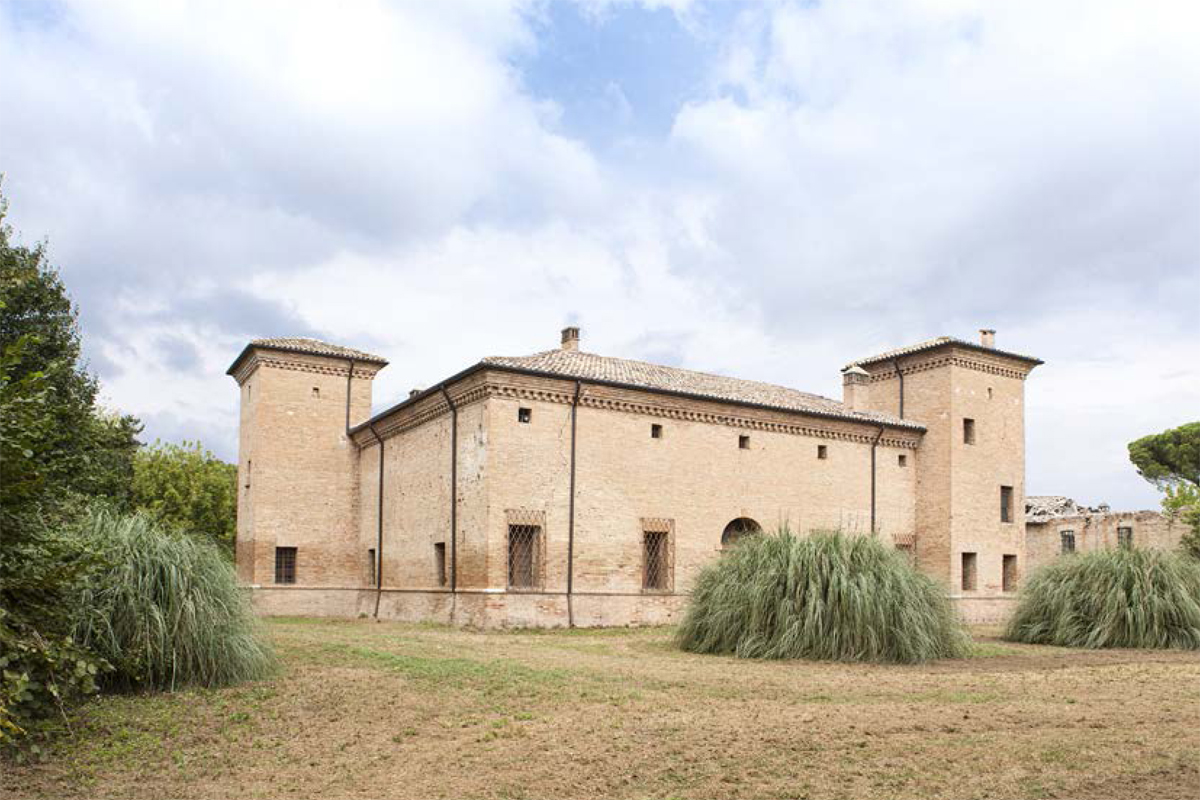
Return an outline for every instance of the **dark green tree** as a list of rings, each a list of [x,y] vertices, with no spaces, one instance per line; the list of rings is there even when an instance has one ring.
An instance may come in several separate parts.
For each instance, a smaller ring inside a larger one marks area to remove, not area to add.
[[[1189,529],[1181,541],[1181,547],[1188,554],[1200,559],[1200,422],[1191,422],[1161,433],[1143,437],[1128,444],[1130,458],[1140,475],[1165,493],[1163,508],[1167,514],[1182,519]]]
[[[156,521],[184,531],[208,536],[232,552],[236,528],[236,466],[222,461],[201,446],[199,442],[185,442],[181,445],[157,442],[153,446],[141,448],[135,457],[132,501],[135,508],[146,511]]]

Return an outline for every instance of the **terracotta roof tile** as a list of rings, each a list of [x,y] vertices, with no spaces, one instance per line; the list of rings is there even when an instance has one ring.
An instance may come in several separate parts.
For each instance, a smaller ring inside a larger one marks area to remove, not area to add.
[[[754,405],[788,411],[804,412],[862,422],[879,422],[923,431],[923,426],[888,414],[850,411],[842,402],[782,386],[716,375],[633,360],[604,356],[580,351],[556,349],[527,356],[511,357],[496,356],[484,358],[481,364],[525,370],[573,379],[602,381],[633,387],[678,393],[706,398]]]
[[[227,370],[227,374],[231,374],[252,348],[257,348],[332,357],[384,365],[388,363],[385,358],[358,350],[310,338],[294,337],[279,337],[275,338],[263,338],[252,340],[242,351]]]
[[[845,369],[866,364],[871,364],[889,360],[907,355],[952,345],[976,351],[994,354],[1027,362],[1035,365],[1042,364],[1042,360],[1029,356],[984,346],[980,344],[946,336],[941,336],[915,344],[892,350],[873,356],[856,360],[846,365]]]

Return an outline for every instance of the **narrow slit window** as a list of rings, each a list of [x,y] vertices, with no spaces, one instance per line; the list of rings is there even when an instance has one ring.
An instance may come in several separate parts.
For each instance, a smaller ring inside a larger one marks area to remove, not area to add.
[[[445,586],[447,582],[446,555],[446,546],[444,542],[438,542],[434,544],[435,558],[435,572],[438,586]]]
[[[1070,554],[1075,552],[1076,545],[1075,534],[1073,530],[1064,530],[1060,532],[1061,554]]]
[[[297,547],[276,547],[275,552],[275,584],[296,584],[296,573]]]
[[[1015,591],[1018,579],[1017,565],[1018,563],[1016,554],[1004,554],[1002,562],[1002,592],[1011,592]]]
[[[975,420],[970,418],[963,418],[963,442],[966,444],[971,445],[975,444],[976,439],[975,428]]]
[[[901,453],[898,457],[898,466],[902,468],[907,467],[907,455]]]
[[[738,443],[739,449],[749,449],[750,445],[750,439],[749,435],[739,435]]]
[[[1014,521],[1013,514],[1013,488],[1009,486],[1000,486],[1000,518],[1002,523],[1010,523]]]
[[[376,551],[373,547],[368,550],[367,562],[368,574],[368,586],[377,586],[376,555]]]
[[[828,449],[827,445],[817,445],[817,458],[820,460],[826,460],[828,457]]]
[[[652,424],[650,434],[651,438],[656,439],[661,439],[663,432],[663,428],[661,424]]]
[[[976,588],[976,576],[977,554],[973,552],[965,552],[961,554],[961,589],[964,591],[974,591]]]
[[[1133,545],[1133,531],[1132,527],[1117,527],[1117,534],[1118,547],[1122,549],[1132,549]]]
[[[540,587],[542,574],[542,529],[536,525],[508,525],[508,588],[513,589],[536,589]]]
[[[249,489],[251,486],[252,464],[252,460],[247,460],[246,471],[244,483],[244,488]]]
[[[532,417],[532,409],[523,407],[518,409],[518,413],[517,417],[519,423],[524,423],[526,424],[531,423]]]

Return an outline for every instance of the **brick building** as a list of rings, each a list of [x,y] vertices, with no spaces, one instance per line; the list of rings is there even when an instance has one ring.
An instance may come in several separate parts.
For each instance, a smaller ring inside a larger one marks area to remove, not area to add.
[[[248,344],[229,369],[241,389],[237,571],[263,613],[351,616],[377,612],[381,617],[481,625],[597,625],[668,622],[679,612],[697,572],[737,538],[787,522],[798,531],[838,527],[884,538],[909,552],[919,568],[942,582],[967,620],[986,621],[1004,617],[1027,559],[1024,477],[1024,380],[1040,360],[995,348],[993,331],[983,331],[979,344],[943,337],[853,362],[843,370],[843,402],[788,388],[583,352],[577,328],[566,328],[559,348],[524,357],[489,357],[371,417],[371,381],[387,361],[377,356],[309,339],[261,339]]]
[[[1086,508],[1063,496],[1031,496],[1026,501],[1026,569],[1033,570],[1061,555],[1124,547],[1169,550],[1178,548],[1186,527],[1182,521],[1151,510],[1115,512],[1106,505]]]

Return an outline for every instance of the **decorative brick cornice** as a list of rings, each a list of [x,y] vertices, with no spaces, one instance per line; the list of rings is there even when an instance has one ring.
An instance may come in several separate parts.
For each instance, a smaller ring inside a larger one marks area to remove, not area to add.
[[[256,352],[243,359],[232,375],[239,385],[243,384],[255,370],[261,367],[346,377],[350,376],[349,362],[339,362],[332,360],[321,362],[290,358],[285,355],[276,355],[265,352]],[[355,362],[353,377],[357,379],[373,380],[380,367],[376,364],[364,362]]]
[[[1022,369],[988,360],[961,355],[947,354],[915,361],[900,360],[900,371],[906,375],[949,366],[954,366],[999,376],[1022,380],[1026,380],[1031,368]],[[870,381],[874,383],[897,379],[895,371],[890,363],[881,363],[873,366],[879,370],[870,374]]]
[[[587,383],[578,403],[582,407],[747,429],[866,444],[875,442],[880,426],[869,421],[829,420],[795,413],[728,406],[728,411],[720,410],[721,404],[716,401],[671,400],[654,396],[650,393],[601,387],[591,387]],[[472,385],[451,389],[451,396],[458,409],[490,397],[498,397],[568,405],[574,400],[574,381],[534,378],[496,371],[486,373]],[[449,406],[440,395],[433,395],[415,405],[404,408],[375,424],[380,436],[386,439],[424,424],[449,412]],[[886,429],[885,434],[877,441],[881,446],[914,450],[919,446],[921,432]],[[355,432],[355,441],[362,447],[375,441],[368,427]]]

